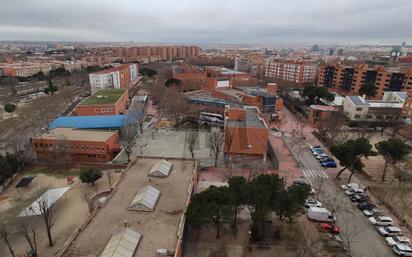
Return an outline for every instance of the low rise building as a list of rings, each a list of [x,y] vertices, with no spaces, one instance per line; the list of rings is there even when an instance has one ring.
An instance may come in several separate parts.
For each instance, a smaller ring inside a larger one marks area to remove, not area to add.
[[[228,159],[237,155],[253,156],[265,159],[267,151],[269,130],[266,121],[260,117],[260,112],[258,108],[254,106],[233,107],[229,105],[225,107],[225,118],[224,129],[225,137],[224,152]]]
[[[344,115],[353,121],[365,121],[374,122],[378,121],[383,122],[389,122],[398,121],[402,113],[405,101],[407,97],[407,93],[403,92],[385,92],[382,100],[367,100],[363,97],[359,96],[347,96],[344,101],[343,105],[343,109]]]
[[[117,131],[82,130],[71,128],[58,127],[32,139],[32,144],[38,160],[41,161],[66,161],[98,163],[103,163],[111,161],[120,151],[119,139]]]
[[[330,125],[335,125],[338,127],[343,121],[344,120],[340,119],[339,120],[340,110],[336,108],[331,106],[319,105],[312,105],[309,107],[308,118],[308,122],[314,127],[320,129],[322,129],[329,126]]]
[[[129,102],[128,89],[106,89],[104,90],[100,90],[95,93],[87,98],[77,106],[73,112],[74,115],[79,116],[107,115],[111,115],[124,114]]]

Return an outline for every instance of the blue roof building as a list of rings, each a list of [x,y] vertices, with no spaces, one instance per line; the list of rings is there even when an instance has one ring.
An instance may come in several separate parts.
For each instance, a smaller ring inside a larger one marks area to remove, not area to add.
[[[65,116],[59,117],[52,121],[49,125],[49,129],[53,129],[57,127],[71,127],[79,129],[119,129],[127,124],[128,115],[103,115],[101,116]]]

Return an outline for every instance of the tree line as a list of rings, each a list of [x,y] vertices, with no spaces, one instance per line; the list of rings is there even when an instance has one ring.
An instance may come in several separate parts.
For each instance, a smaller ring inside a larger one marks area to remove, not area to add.
[[[0,185],[3,184],[5,180],[11,177],[16,173],[21,170],[24,166],[24,165],[23,161],[19,159],[17,155],[9,153],[4,156],[0,154]]]
[[[303,208],[305,201],[309,195],[310,189],[308,186],[295,185],[290,186],[286,186],[284,179],[274,174],[262,174],[257,176],[252,180],[247,180],[243,177],[236,176],[229,179],[228,186],[217,187],[213,186],[202,192],[194,195],[189,205],[187,213],[189,223],[194,227],[199,228],[211,224],[215,225],[216,229],[216,238],[219,238],[221,230],[224,224],[230,224],[235,234],[237,230],[236,225],[239,207],[243,205],[248,206],[251,213],[252,226],[251,227],[251,239],[255,241],[261,241],[265,234],[266,220],[269,214],[274,212],[283,220],[290,222]]]

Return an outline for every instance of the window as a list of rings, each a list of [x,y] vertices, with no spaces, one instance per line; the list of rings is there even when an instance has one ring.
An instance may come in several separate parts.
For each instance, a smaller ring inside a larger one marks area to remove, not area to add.
[[[366,119],[372,119],[373,117],[373,115],[370,115],[370,114],[366,116]]]
[[[360,119],[361,116],[358,114],[357,114],[353,116],[355,117],[353,118]]]
[[[356,111],[362,111],[362,109],[363,108],[360,107],[356,108]]]

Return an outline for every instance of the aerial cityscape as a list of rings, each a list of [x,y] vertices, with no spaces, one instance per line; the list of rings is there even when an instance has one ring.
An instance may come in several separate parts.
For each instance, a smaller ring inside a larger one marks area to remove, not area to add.
[[[412,2],[408,0],[323,0],[189,1],[145,0],[101,1],[3,0],[0,9],[0,257],[379,257],[412,256]]]

